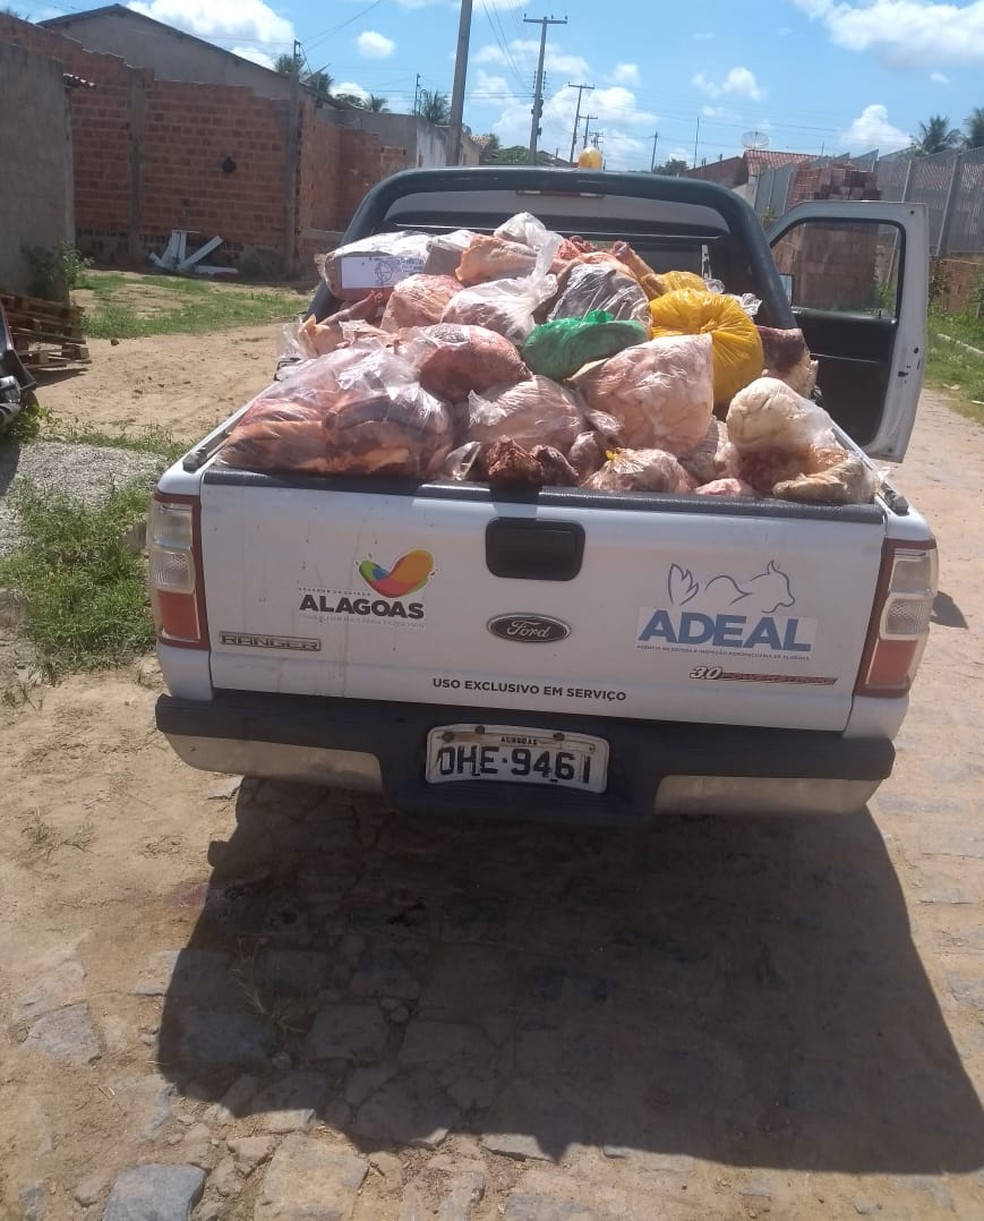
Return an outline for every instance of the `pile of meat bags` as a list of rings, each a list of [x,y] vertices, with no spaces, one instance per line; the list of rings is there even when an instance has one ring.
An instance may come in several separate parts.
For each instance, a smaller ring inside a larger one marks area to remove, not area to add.
[[[385,233],[340,248],[323,259],[323,274],[342,309],[320,323],[308,317],[293,335],[300,361],[249,405],[220,451],[221,461],[251,470],[481,482],[513,488],[576,487],[607,491],[781,498],[805,502],[856,503],[872,499],[878,480],[866,462],[837,442],[829,416],[810,398],[817,373],[801,332],[769,329],[754,323],[757,302],[727,294],[721,285],[685,271],[657,273],[625,242],[603,250],[579,238],[563,238],[524,212],[489,235],[462,230],[437,237],[418,233]]]

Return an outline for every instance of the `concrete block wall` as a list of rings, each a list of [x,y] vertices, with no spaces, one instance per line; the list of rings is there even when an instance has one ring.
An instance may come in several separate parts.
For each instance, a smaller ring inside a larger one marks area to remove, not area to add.
[[[49,249],[73,240],[73,166],[69,105],[60,62],[27,49],[0,42],[0,148],[3,162],[0,177],[0,215],[3,219],[4,240],[0,242],[0,290],[20,295],[31,291],[32,268],[21,246]]]

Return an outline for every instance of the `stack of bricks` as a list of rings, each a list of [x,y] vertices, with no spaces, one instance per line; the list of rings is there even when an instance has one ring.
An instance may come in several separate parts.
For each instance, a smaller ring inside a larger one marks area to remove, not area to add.
[[[859,311],[871,307],[877,280],[878,232],[875,225],[833,221],[828,224],[812,223],[797,226],[777,242],[774,250],[778,271],[794,277],[794,305],[807,308],[844,311]]]
[[[803,200],[833,199],[838,200],[876,200],[880,197],[875,172],[858,170],[846,165],[833,164],[821,167],[815,167],[808,164],[798,168],[794,176],[788,199],[788,207]]]

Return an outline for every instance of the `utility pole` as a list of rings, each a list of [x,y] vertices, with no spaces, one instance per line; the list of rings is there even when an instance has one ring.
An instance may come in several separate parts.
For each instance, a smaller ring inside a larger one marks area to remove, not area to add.
[[[450,123],[447,144],[446,165],[457,166],[460,158],[463,110],[472,13],[472,0],[461,0],[459,26],[453,86],[450,110]]]
[[[595,87],[591,84],[575,84],[568,82],[568,87],[578,89],[578,94],[577,105],[569,159],[572,164],[574,161],[576,143],[580,120],[580,109],[583,90],[592,91]]]
[[[417,73],[416,76],[413,108],[412,112],[415,116],[418,112],[418,100],[421,77],[420,73]]]
[[[590,121],[597,120],[599,116],[593,115],[585,115],[585,121],[584,144],[587,147],[589,140]]]
[[[541,28],[540,44],[538,64],[535,84],[529,152],[529,160],[534,166],[537,162],[537,142],[540,131],[540,121],[543,105],[542,91],[543,87],[543,76],[547,30],[549,25],[567,25],[567,18],[560,19],[548,18],[531,19],[524,16],[523,21],[528,24],[540,24]]]
[[[651,173],[655,173],[656,163],[656,153],[659,133],[658,131],[653,133],[653,144],[651,164]]]
[[[700,116],[698,115],[696,119],[694,154],[694,168],[697,168],[698,145],[699,139],[699,125]]]

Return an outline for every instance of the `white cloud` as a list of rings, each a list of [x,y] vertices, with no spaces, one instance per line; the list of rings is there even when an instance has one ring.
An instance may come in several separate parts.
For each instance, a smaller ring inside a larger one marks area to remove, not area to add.
[[[701,115],[708,118],[732,122],[737,122],[740,117],[738,113],[727,107],[719,106],[704,105],[701,109]]]
[[[759,100],[764,97],[765,91],[758,83],[753,72],[742,66],[736,66],[729,71],[723,81],[715,82],[702,72],[692,78],[692,84],[715,100],[726,95],[747,97],[752,100]]]
[[[282,45],[289,48],[294,39],[294,28],[289,21],[281,17],[262,0],[135,0],[127,6],[134,11],[203,38]]]
[[[617,84],[638,86],[640,82],[638,65],[634,63],[620,63],[616,65],[611,77]]]
[[[268,69],[273,69],[275,65],[274,58],[255,47],[242,47],[236,46],[229,49],[232,53]]]
[[[454,0],[397,0],[398,5],[403,8],[413,10],[429,7],[445,7],[457,9],[459,4]],[[488,0],[485,7],[489,9],[496,9],[502,11],[511,10],[524,7],[528,0]]]
[[[965,5],[919,0],[869,0],[861,5],[831,0],[793,0],[810,19],[822,21],[835,45],[857,52],[872,51],[891,67],[927,66],[933,62],[966,63],[984,62],[984,0],[977,0]]]
[[[371,59],[384,59],[390,57],[396,49],[396,43],[391,39],[375,31],[363,31],[355,40],[360,56]]]
[[[945,74],[935,71],[930,74],[930,80],[931,82],[944,85],[949,84],[949,79]]]
[[[516,39],[509,42],[506,50],[495,44],[484,45],[470,55],[470,63],[478,64],[514,65],[517,72],[530,74],[532,86],[532,75],[536,67],[539,50],[539,39]],[[556,46],[551,47],[548,43],[544,64],[546,71],[575,78],[584,78],[588,72],[588,63],[583,57],[565,53]]]
[[[364,100],[368,100],[370,92],[357,83],[352,81],[344,81],[332,86],[332,92],[338,95],[345,94],[354,95],[360,97]]]
[[[889,122],[887,108],[881,104],[872,104],[865,107],[846,130],[840,133],[840,141],[853,152],[870,151],[876,149],[884,153],[907,147],[912,144],[912,138]]]

